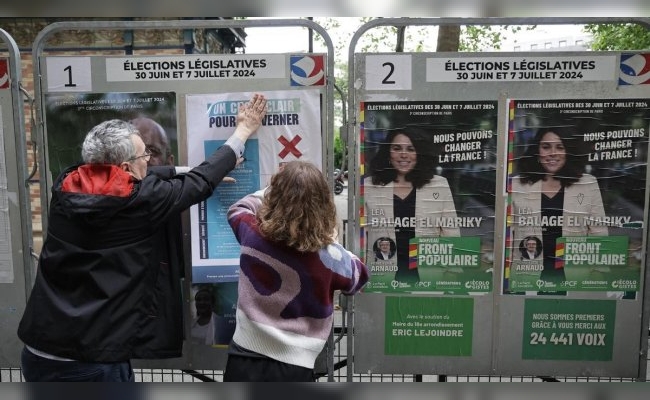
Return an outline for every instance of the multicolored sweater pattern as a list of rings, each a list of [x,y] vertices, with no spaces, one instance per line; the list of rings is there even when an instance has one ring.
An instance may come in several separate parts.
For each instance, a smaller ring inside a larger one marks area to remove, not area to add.
[[[312,368],[318,355],[323,349],[332,327],[334,306],[333,301],[335,291],[339,290],[346,294],[354,294],[364,286],[369,277],[368,269],[356,256],[336,242],[316,252],[300,252],[283,244],[265,239],[259,232],[255,215],[262,203],[259,196],[251,194],[233,204],[228,211],[228,220],[241,247],[238,301],[236,315],[236,328],[233,339],[238,345],[252,351],[289,364]]]

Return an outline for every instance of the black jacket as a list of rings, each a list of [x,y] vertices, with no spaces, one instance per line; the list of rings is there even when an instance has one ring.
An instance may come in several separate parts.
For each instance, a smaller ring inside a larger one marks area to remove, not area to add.
[[[171,173],[173,167],[152,169],[142,181],[136,181],[129,195],[103,195],[61,191],[66,176],[75,171],[78,167],[67,168],[55,182],[50,206],[48,230],[40,257],[36,280],[18,329],[18,335],[24,343],[38,350],[57,356],[91,362],[119,362],[134,358],[167,358],[181,356],[183,335],[181,287],[180,278],[183,273],[181,243],[168,247],[170,223],[177,223],[181,211],[208,198],[225,175],[235,167],[236,157],[230,146],[222,146],[204,162],[187,173],[163,179],[158,175]]]

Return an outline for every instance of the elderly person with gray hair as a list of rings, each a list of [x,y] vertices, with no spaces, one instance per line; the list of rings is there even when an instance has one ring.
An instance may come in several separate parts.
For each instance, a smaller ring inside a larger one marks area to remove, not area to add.
[[[164,225],[189,207],[208,198],[227,173],[232,170],[243,153],[245,142],[259,127],[267,109],[265,96],[257,94],[240,107],[235,130],[230,138],[201,164],[184,174],[175,175],[173,166],[147,168],[151,155],[133,124],[119,120],[106,121],[92,128],[85,138],[82,148],[84,164],[68,168],[58,177],[53,186],[47,234],[40,257],[36,280],[18,329],[18,335],[25,344],[21,361],[23,375],[27,381],[134,381],[131,358],[168,358],[181,356],[183,335],[180,271],[178,263],[165,252]]]

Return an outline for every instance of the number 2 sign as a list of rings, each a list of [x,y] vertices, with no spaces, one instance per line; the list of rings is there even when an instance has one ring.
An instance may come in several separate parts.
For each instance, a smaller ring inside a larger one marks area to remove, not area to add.
[[[365,80],[366,90],[412,90],[412,80],[411,55],[380,55],[378,56],[366,56],[366,69]]]

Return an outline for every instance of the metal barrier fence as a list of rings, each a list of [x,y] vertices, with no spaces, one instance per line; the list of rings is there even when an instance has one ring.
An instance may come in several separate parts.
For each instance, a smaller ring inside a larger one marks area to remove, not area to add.
[[[352,382],[490,382],[635,382],[635,379],[603,377],[562,377],[540,376],[501,376],[479,375],[422,375],[400,374],[374,374],[352,373]],[[223,382],[223,370],[189,370],[167,369],[134,369],[136,382]],[[333,331],[334,341],[333,357],[334,365],[330,379],[327,375],[317,377],[317,382],[348,382],[348,355],[346,351],[347,347],[347,329],[344,322],[344,316],[347,310],[343,307],[336,312],[335,326]],[[20,368],[0,368],[0,382],[25,382]],[[645,361],[650,366],[650,358]],[[344,305],[344,301],[339,303]]]

